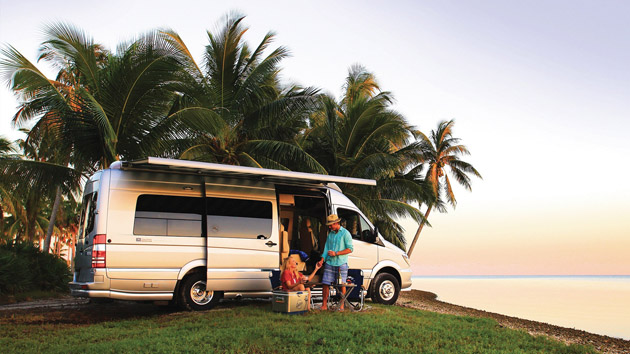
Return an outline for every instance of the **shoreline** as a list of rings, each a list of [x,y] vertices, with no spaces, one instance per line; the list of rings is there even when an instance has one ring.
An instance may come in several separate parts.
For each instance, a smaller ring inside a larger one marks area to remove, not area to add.
[[[499,314],[452,304],[437,300],[437,295],[433,293],[425,291],[412,289],[413,290],[401,292],[396,305],[400,306],[451,315],[490,318],[495,320],[502,326],[512,329],[524,330],[534,336],[538,336],[543,335],[568,344],[573,344],[592,345],[595,349],[605,353],[619,354],[626,353],[630,353],[630,341],[619,338],[596,334],[576,329],[563,327]]]

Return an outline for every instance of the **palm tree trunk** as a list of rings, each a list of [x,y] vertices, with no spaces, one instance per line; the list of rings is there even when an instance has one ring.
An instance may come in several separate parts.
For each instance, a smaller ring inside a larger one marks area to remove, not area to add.
[[[57,187],[56,195],[51,214],[47,232],[44,243],[44,247],[43,252],[45,253],[49,253],[51,238],[54,228],[55,221],[58,211],[61,199],[62,190],[61,190],[61,186]]]
[[[34,244],[35,240],[35,221],[34,217],[29,217],[27,221],[26,234],[27,240],[30,244]]]
[[[33,199],[29,197],[25,204],[26,213],[25,211],[26,221],[25,219],[26,224],[26,228],[25,232],[27,240],[30,244],[34,244],[36,240],[36,227],[35,229],[36,221],[36,216],[39,211],[35,204],[37,203]],[[41,242],[38,246],[41,247]]]
[[[0,237],[4,236],[4,212],[1,205],[0,206]]]
[[[415,235],[412,243],[407,253],[408,257],[411,257],[412,252],[414,248],[418,238],[432,209],[432,205],[430,205],[425,213],[424,219],[421,222],[417,231]]]

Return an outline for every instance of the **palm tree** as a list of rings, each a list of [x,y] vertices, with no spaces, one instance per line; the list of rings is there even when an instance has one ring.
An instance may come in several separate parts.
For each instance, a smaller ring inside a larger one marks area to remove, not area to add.
[[[448,169],[458,183],[471,191],[471,181],[469,174],[482,178],[479,172],[470,164],[459,159],[459,155],[468,155],[470,154],[466,146],[459,144],[460,139],[453,137],[452,132],[454,120],[440,122],[437,129],[431,132],[431,138],[421,135],[421,149],[424,162],[427,166],[427,171],[424,180],[431,187],[433,196],[432,201],[427,204],[427,209],[424,215],[424,219],[420,224],[408,252],[410,257],[420,233],[433,207],[437,207],[441,211],[445,210],[444,204],[442,196],[446,197],[446,201],[455,208],[457,203],[448,174]]]
[[[74,240],[78,230],[78,225],[79,211],[78,204],[73,200],[64,200],[60,208],[59,215],[59,219],[55,228],[56,241],[53,248],[56,255],[60,257],[65,256],[68,263],[70,265],[74,248]],[[62,254],[61,252],[64,246],[68,246],[69,254]]]
[[[96,61],[90,61],[91,58],[104,56],[101,46],[93,45],[86,49],[70,45],[69,38],[79,39],[82,33],[61,33],[60,29],[50,26],[49,32],[57,31],[57,36],[44,42],[40,51],[40,58],[50,62],[59,69],[57,80],[49,80],[29,61],[12,47],[2,50],[4,58],[0,63],[7,80],[16,94],[21,100],[21,106],[14,117],[13,124],[22,125],[33,119],[38,119],[23,145],[27,156],[34,159],[35,163],[14,161],[13,164],[23,165],[20,170],[22,174],[31,173],[37,174],[39,171],[28,171],[23,166],[30,166],[30,168],[50,171],[50,166],[40,166],[37,162],[59,164],[66,167],[69,163],[72,146],[64,143],[64,130],[59,123],[63,117],[70,117],[73,111],[78,109],[76,103],[77,88],[81,85],[80,81],[86,81],[94,76],[80,75],[80,70],[94,74],[97,68]],[[62,197],[61,184],[65,182],[61,180],[59,185],[52,187],[56,192],[43,250],[48,251],[58,207]],[[55,46],[62,47],[65,52],[76,52],[83,60],[79,63],[68,61],[58,52],[52,50]],[[57,168],[58,178],[68,174],[67,168]],[[45,153],[45,145],[55,146],[52,152]],[[29,239],[32,239],[33,227],[27,227]],[[28,221],[29,226],[34,223],[34,218],[31,214]],[[28,199],[39,198],[35,192]],[[34,140],[39,140],[37,144],[26,143]],[[19,168],[15,166],[5,166],[5,168]],[[35,147],[43,150],[36,152]],[[37,139],[45,135],[45,139]],[[37,213],[39,208],[34,208]]]
[[[64,166],[73,165],[75,172],[68,174],[68,170],[58,169],[58,185],[51,188],[57,192],[46,241],[50,239],[58,206],[61,199],[60,186],[63,176],[92,173],[95,169],[106,167],[112,162],[120,158],[135,159],[151,154],[165,154],[173,137],[182,136],[187,131],[178,120],[170,119],[168,115],[177,96],[169,86],[176,81],[182,67],[176,57],[176,51],[157,33],[150,33],[131,43],[120,46],[118,53],[113,54],[96,43],[83,32],[67,24],[54,24],[46,28],[47,38],[42,45],[39,59],[50,63],[59,70],[55,80],[49,79],[23,55],[10,46],[2,50],[1,68],[12,89],[20,99],[21,105],[13,119],[14,124],[20,126],[35,120],[35,124],[29,135],[45,133],[56,149],[54,162],[49,158],[44,161]],[[29,164],[34,170],[42,166]],[[78,188],[78,180],[74,179],[74,186]],[[50,165],[43,169],[51,172]],[[20,172],[25,175],[26,170],[22,168]],[[3,166],[7,169],[19,167]],[[31,236],[33,228],[28,228]]]
[[[11,204],[11,195],[5,188],[4,184],[0,182],[0,241],[4,235],[4,213],[7,208],[6,204]],[[0,159],[4,159],[8,158],[16,151],[11,141],[3,136],[0,136]]]
[[[120,45],[116,53],[112,53],[96,43],[83,32],[67,24],[59,23],[46,27],[47,38],[40,49],[40,59],[50,63],[59,70],[56,80],[50,80],[19,52],[10,46],[2,52],[4,58],[0,64],[13,90],[21,100],[21,106],[14,118],[14,123],[19,126],[36,119],[35,126],[44,125],[54,128],[58,138],[58,147],[68,147],[74,154],[70,162],[75,166],[80,164],[89,170],[106,167],[120,158],[133,159],[169,151],[172,139],[184,136],[187,131],[178,119],[171,119],[169,114],[178,95],[173,88],[178,82],[183,68],[176,51],[159,32],[149,33],[132,42]]]
[[[22,155],[8,155],[0,157],[0,173],[3,177],[0,186],[3,201],[10,206],[10,212],[14,217],[13,230],[23,230],[28,241],[33,242],[37,233],[44,235],[43,230],[49,222],[42,215],[43,205],[53,200],[56,194],[51,191],[65,192],[67,194],[74,192],[80,176],[74,169],[56,163],[55,156],[59,152],[63,157],[63,152],[58,151],[54,140],[50,138],[47,131],[40,128],[37,132],[22,130],[27,133],[27,139],[17,141],[19,146],[22,151]]]
[[[188,114],[207,113],[205,118],[187,120],[196,131],[188,146],[181,154],[181,158],[248,166],[287,169],[303,168],[312,171],[325,172],[317,162],[297,146],[294,141],[306,126],[306,122],[317,101],[317,89],[294,86],[285,87],[279,83],[279,63],[290,54],[286,48],[278,47],[265,56],[265,52],[274,39],[274,34],[270,31],[252,51],[243,38],[248,28],[243,25],[244,16],[234,13],[226,16],[224,22],[215,33],[208,32],[209,43],[206,48],[203,67],[198,65],[177,33],[170,31],[163,32],[169,42],[179,50],[182,60],[187,66],[187,82],[179,91],[183,93],[174,116],[181,118]],[[199,125],[204,119],[207,124]]]
[[[393,218],[403,216],[410,216],[416,220],[421,220],[421,214],[411,203],[423,200],[425,193],[419,185],[413,181],[413,173],[409,167],[419,163],[418,144],[412,141],[416,132],[399,113],[390,108],[393,98],[390,92],[381,91],[373,75],[360,66],[352,66],[344,86],[344,95],[338,102],[330,96],[322,97],[319,110],[312,116],[310,129],[306,131],[305,137],[301,143],[305,148],[330,174],[377,180],[377,188],[352,185],[342,185],[344,192],[366,215],[381,231],[386,238],[402,248],[405,242],[402,228]]]

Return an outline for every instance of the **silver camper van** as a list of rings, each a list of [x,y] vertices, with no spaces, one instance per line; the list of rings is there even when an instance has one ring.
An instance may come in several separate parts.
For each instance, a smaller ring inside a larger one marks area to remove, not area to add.
[[[406,253],[382,238],[367,218],[341,191],[335,183],[375,185],[376,181],[361,179],[150,157],[145,160],[113,163],[109,168],[96,173],[86,182],[74,263],[74,277],[69,287],[74,296],[131,300],[170,301],[188,309],[199,310],[213,308],[221,298],[238,296],[249,297],[271,296],[273,288],[271,278],[278,273],[282,259],[293,253],[311,255],[323,250],[328,230],[324,222],[327,214],[336,213],[342,218],[342,225],[352,233],[354,250],[349,256],[349,268],[360,274],[365,295],[380,303],[394,304],[401,289],[411,287],[411,269]],[[300,260],[299,268],[310,273],[314,264]]]

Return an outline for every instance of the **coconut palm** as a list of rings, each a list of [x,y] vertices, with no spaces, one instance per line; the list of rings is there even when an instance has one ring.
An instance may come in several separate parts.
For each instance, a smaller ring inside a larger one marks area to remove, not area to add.
[[[37,144],[24,144],[26,156],[38,155],[34,163],[20,163],[31,168],[51,171],[51,165],[39,167],[38,162],[60,165],[52,179],[60,182],[52,190],[57,191],[43,250],[48,250],[57,210],[62,197],[61,178],[68,175],[68,166],[74,146],[68,143],[68,136],[77,136],[68,131],[67,119],[71,119],[80,108],[78,104],[78,89],[95,85],[95,75],[105,56],[103,49],[95,44],[81,47],[72,42],[85,41],[83,34],[78,31],[74,33],[63,25],[48,27],[50,37],[42,45],[40,52],[40,59],[50,62],[58,71],[56,79],[51,81],[27,59],[11,46],[2,51],[4,58],[0,63],[6,79],[20,100],[21,105],[14,117],[13,122],[19,126],[36,119],[35,124],[28,134],[27,141],[39,140]],[[76,62],[70,61],[62,53],[73,53],[82,60]],[[30,240],[32,239],[33,227],[27,227]],[[48,152],[44,151],[46,145],[55,146]],[[75,158],[74,166],[82,165]],[[28,224],[35,222],[31,215]],[[32,151],[36,147],[43,151]],[[28,173],[21,167],[21,173]],[[18,184],[23,184],[27,180],[23,180]],[[45,135],[44,140],[38,138]],[[74,172],[69,173],[74,176]]]
[[[176,50],[157,32],[149,33],[132,42],[120,45],[114,54],[95,42],[82,31],[70,25],[61,23],[48,26],[45,31],[47,37],[40,51],[40,59],[50,63],[59,70],[55,80],[50,80],[19,52],[10,46],[2,52],[4,58],[0,64],[13,90],[21,100],[21,106],[14,118],[14,124],[21,125],[36,120],[35,128],[40,124],[53,127],[58,135],[60,147],[69,147],[74,154],[71,163],[80,163],[93,169],[106,167],[112,162],[121,158],[130,159],[144,157],[150,154],[162,154],[170,149],[172,138],[181,137],[187,132],[179,120],[168,118],[177,96],[172,87],[177,82],[182,66],[178,59]]]
[[[115,55],[96,43],[83,32],[67,24],[54,24],[46,28],[47,39],[42,44],[39,59],[49,63],[58,70],[55,80],[49,79],[23,55],[10,46],[2,50],[0,65],[6,79],[20,100],[20,106],[12,121],[19,126],[35,121],[31,134],[45,133],[56,149],[55,160],[44,160],[65,166],[71,164],[78,173],[88,174],[98,168],[106,167],[112,162],[120,158],[132,159],[152,155],[164,154],[168,150],[173,137],[183,136],[187,130],[180,121],[168,116],[177,94],[169,87],[177,80],[177,76],[182,67],[175,56],[176,52],[157,32],[147,34],[132,43],[121,45]],[[52,217],[48,234],[52,232],[57,208],[53,208]],[[58,191],[55,206],[59,205],[61,195],[59,188],[51,187]],[[59,178],[67,172],[61,168]]]
[[[78,225],[79,211],[78,204],[73,200],[64,200],[59,209],[59,218],[55,227],[55,235],[56,241],[53,247],[55,254],[60,257],[65,256],[66,259],[69,264],[72,258],[71,255],[74,249],[74,240],[78,230]],[[70,254],[62,254],[61,252],[64,246],[68,246]]]
[[[63,156],[62,152],[58,151],[54,141],[42,128],[38,132],[26,131],[27,139],[18,141],[18,145],[22,151],[22,155],[12,155],[0,158],[0,173],[3,177],[0,185],[4,202],[11,206],[10,212],[14,217],[13,228],[23,230],[28,241],[33,242],[36,234],[43,235],[42,229],[50,223],[41,217],[44,206],[55,198],[55,191],[68,194],[74,192],[80,176],[75,169],[55,163],[56,152]]]
[[[405,242],[402,227],[395,221],[395,217],[410,216],[416,220],[421,220],[421,214],[411,203],[421,201],[425,193],[421,186],[413,181],[413,172],[409,167],[419,163],[418,144],[413,141],[415,131],[398,112],[391,109],[393,98],[390,92],[381,91],[373,75],[360,66],[352,66],[344,86],[344,95],[338,102],[330,96],[322,97],[319,110],[312,116],[311,127],[307,132],[302,143],[306,149],[330,174],[360,178],[377,179],[377,188],[352,185],[341,186],[345,193],[366,215],[379,228],[386,238],[402,248]]]
[[[471,190],[471,181],[470,174],[479,178],[482,178],[479,172],[470,164],[464,161],[460,160],[460,156],[470,154],[466,146],[460,144],[460,139],[453,137],[452,131],[454,124],[454,120],[440,122],[437,129],[432,131],[430,138],[421,135],[421,148],[424,164],[428,167],[424,180],[431,188],[433,196],[433,202],[427,203],[427,209],[424,215],[424,219],[420,224],[407,254],[410,256],[414,248],[420,233],[430,213],[434,207],[441,211],[445,211],[445,204],[443,198],[455,208],[457,203],[451,184],[448,171],[455,178],[456,182],[465,187],[466,189]]]
[[[323,168],[294,143],[297,136],[306,126],[306,121],[316,102],[317,89],[281,85],[278,78],[280,71],[279,63],[288,56],[288,50],[281,46],[264,55],[274,38],[274,34],[270,31],[255,48],[251,49],[243,38],[248,28],[243,24],[244,16],[234,13],[227,16],[215,32],[208,32],[209,43],[206,47],[203,65],[199,66],[182,40],[174,31],[165,31],[164,35],[174,47],[179,48],[182,60],[186,63],[188,80],[179,90],[185,94],[178,103],[176,116],[203,111],[208,112],[205,119],[210,121],[204,126],[196,125],[202,118],[193,122],[196,131],[188,148],[181,153],[182,158],[230,164],[283,169],[301,168],[312,171],[324,172]]]
[[[11,195],[5,188],[4,184],[0,182],[0,239],[2,239],[4,235],[4,213],[7,208],[6,204],[10,204]],[[3,136],[0,136],[0,159],[5,159],[10,157],[15,151],[15,149],[11,141]]]

